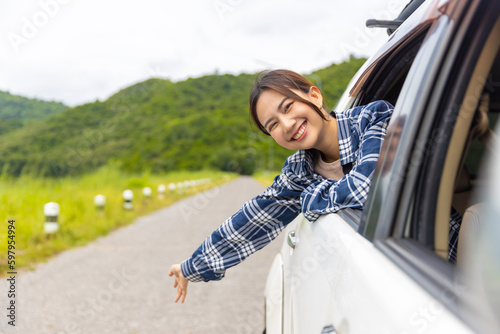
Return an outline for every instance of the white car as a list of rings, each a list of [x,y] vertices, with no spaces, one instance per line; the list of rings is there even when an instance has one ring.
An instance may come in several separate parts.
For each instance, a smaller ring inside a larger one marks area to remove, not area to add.
[[[495,124],[500,114],[500,0],[428,0],[418,7],[392,34],[380,51],[369,59],[350,83],[336,110],[342,110],[382,99],[393,103],[395,108],[370,190],[369,198],[363,210],[347,209],[322,217],[313,224],[300,216],[286,227],[286,239],[269,272],[265,295],[266,333],[304,334],[337,333],[341,334],[500,333],[500,172],[500,146],[497,142],[500,130]],[[448,261],[449,218],[452,207],[463,216],[459,237],[457,264]]]

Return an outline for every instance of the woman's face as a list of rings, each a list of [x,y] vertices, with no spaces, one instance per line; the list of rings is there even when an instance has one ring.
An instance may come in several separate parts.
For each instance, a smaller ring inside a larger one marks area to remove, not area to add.
[[[306,149],[313,148],[320,149],[319,145],[323,136],[327,130],[327,122],[312,108],[307,104],[293,99],[273,90],[268,89],[261,92],[260,96],[257,102],[256,109],[258,119],[275,141],[282,147],[292,150]],[[322,108],[322,95],[316,87],[312,87],[307,94],[300,91],[293,91],[298,95],[312,102],[320,108]],[[332,117],[325,112],[327,118]]]

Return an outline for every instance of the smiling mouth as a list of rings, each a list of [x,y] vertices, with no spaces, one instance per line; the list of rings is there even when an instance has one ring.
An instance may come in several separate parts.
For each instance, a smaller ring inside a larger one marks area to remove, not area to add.
[[[298,140],[302,137],[305,132],[306,128],[306,122],[304,122],[299,128],[295,135],[291,138],[294,140]]]

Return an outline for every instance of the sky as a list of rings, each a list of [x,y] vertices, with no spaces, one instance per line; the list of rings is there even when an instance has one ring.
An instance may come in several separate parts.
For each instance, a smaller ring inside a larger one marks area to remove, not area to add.
[[[395,19],[409,0],[151,0],[0,0],[0,90],[32,98],[59,101],[71,106],[106,99],[121,89],[152,77],[160,77],[175,81],[216,73],[255,73],[264,69],[285,68],[304,74],[347,59],[351,55],[369,57],[389,38],[385,29],[365,28],[365,21],[370,18]]]

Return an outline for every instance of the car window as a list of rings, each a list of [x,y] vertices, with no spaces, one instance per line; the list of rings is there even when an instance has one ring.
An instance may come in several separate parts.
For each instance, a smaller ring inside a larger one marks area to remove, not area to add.
[[[400,93],[416,54],[420,48],[426,36],[433,21],[431,20],[417,26],[403,38],[392,42],[387,43],[392,45],[381,54],[376,56],[374,60],[370,59],[366,62],[347,87],[346,91],[337,104],[334,110],[343,110],[362,105],[378,100],[385,100],[394,105]]]
[[[487,153],[490,148],[488,143],[484,140],[485,138],[480,134],[476,134],[478,135],[473,136],[470,145],[469,149],[466,153],[465,161],[463,166],[471,179],[471,182],[474,183],[479,182],[479,175],[481,171],[480,167],[482,166],[483,160],[487,154]],[[488,111],[486,115],[488,119],[486,123],[490,129],[494,129],[500,115],[500,111],[495,111],[491,109],[491,103],[492,102],[488,101]],[[486,92],[484,98],[491,99],[491,95]]]
[[[500,226],[499,222],[500,210],[499,199],[500,179],[497,168],[500,164],[500,128],[498,123],[492,141],[487,149],[486,155],[483,159],[485,168],[480,168],[480,174],[488,181],[479,195],[479,204],[475,206],[477,210],[467,212],[462,223],[461,233],[467,236],[460,240],[459,251],[464,255],[459,264],[462,273],[461,278],[468,290],[467,296],[458,301],[464,309],[474,309],[481,315],[475,318],[482,320],[474,326],[477,332],[486,333],[500,333],[500,320],[498,316],[500,312],[500,244],[498,240],[500,236]],[[482,306],[478,311],[478,305]]]
[[[411,199],[411,204],[400,211],[398,217],[404,217],[397,221],[393,231],[391,240],[381,242],[380,249],[394,249],[388,251],[396,262],[420,284],[453,312],[474,326],[474,316],[458,307],[457,300],[465,298],[464,290],[457,282],[458,268],[463,268],[463,260],[467,255],[464,247],[473,233],[482,210],[480,198],[476,196],[488,182],[482,173],[481,164],[490,151],[494,129],[500,114],[500,57],[499,53],[500,41],[500,22],[497,11],[488,19],[487,15],[461,43],[453,60],[448,57],[448,61],[453,62],[449,78],[439,78],[445,81],[442,92],[433,98],[439,99],[438,112],[434,117],[426,139],[425,153],[416,171],[417,176]],[[443,291],[447,291],[447,298],[443,298]]]
[[[429,29],[431,22],[428,22],[424,25],[418,27],[416,33],[405,39],[396,45],[375,63],[371,66],[374,68],[367,72],[371,75],[362,76],[353,90],[359,89],[354,105],[363,105],[378,100],[385,100],[395,105],[409,71],[417,53],[421,46]]]
[[[451,238],[458,237],[453,235],[454,229],[450,226],[450,219],[459,220],[470,206],[474,205],[474,192],[481,188],[480,163],[491,140],[491,130],[498,116],[491,107],[491,99],[497,99],[498,91],[491,80],[498,70],[495,68],[498,49],[500,42],[500,33],[496,25],[488,40],[482,49],[476,63],[470,64],[469,72],[473,71],[463,95],[458,101],[459,105],[453,113],[445,114],[435,123],[432,141],[436,148],[424,163],[419,181],[420,186],[415,199],[416,210],[413,210],[410,229],[406,229],[411,237],[422,242],[444,259],[448,259],[455,250],[450,250]],[[445,128],[450,130],[449,137],[444,136]],[[458,214],[457,218],[449,218],[454,214]]]

